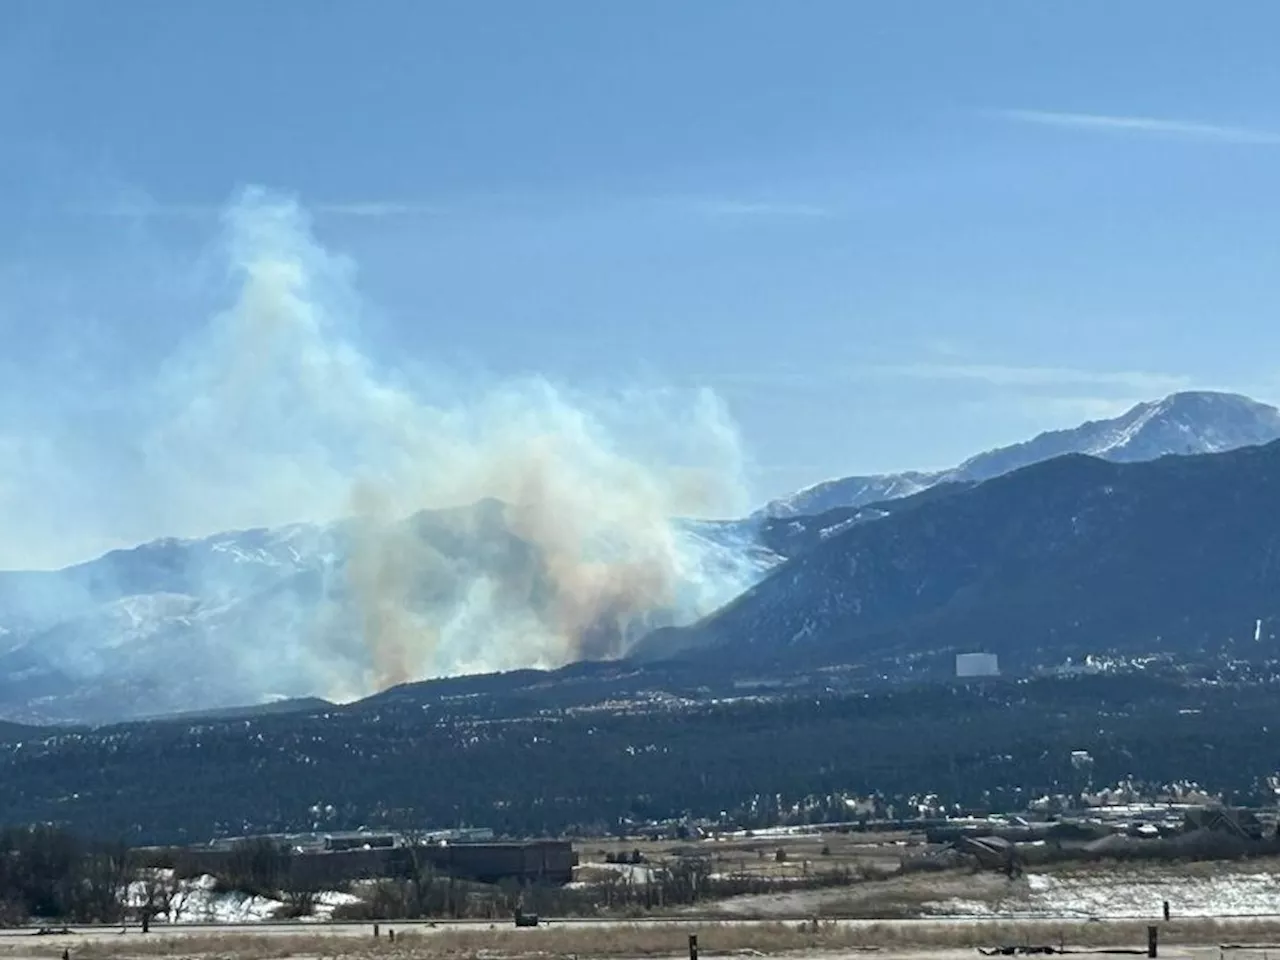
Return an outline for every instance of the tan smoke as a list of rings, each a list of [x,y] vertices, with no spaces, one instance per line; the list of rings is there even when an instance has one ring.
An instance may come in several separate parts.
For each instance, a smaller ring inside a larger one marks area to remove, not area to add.
[[[647,468],[628,460],[609,457],[584,472],[585,453],[570,438],[540,433],[485,445],[482,456],[462,459],[471,466],[466,476],[451,475],[478,500],[491,498],[501,503],[502,529],[530,548],[530,563],[500,564],[486,571],[488,589],[477,625],[489,635],[471,638],[477,648],[496,642],[505,647],[496,666],[556,665],[583,658],[606,659],[624,654],[628,631],[648,615],[676,608],[680,573],[679,548],[670,526],[671,495]],[[378,689],[419,677],[437,657],[446,621],[471,601],[456,597],[444,611],[420,609],[420,594],[457,588],[460,576],[443,556],[405,525],[392,505],[396,493],[363,485],[355,502],[356,528],[348,572],[372,666],[370,681]],[[478,528],[475,514],[464,510],[457,515],[454,531],[479,543],[493,531]],[[429,500],[418,500],[416,506],[440,506]],[[705,484],[685,484],[691,490],[709,487]]]
[[[371,688],[379,690],[414,679],[415,653],[429,656],[435,647],[435,625],[413,618],[410,609],[414,581],[443,574],[443,559],[427,544],[412,536],[388,510],[387,500],[367,483],[358,483],[353,493],[353,535],[346,565],[352,593],[357,602],[361,635],[369,653]]]
[[[514,484],[504,491],[508,526],[514,534],[537,548],[553,591],[543,622],[560,645],[561,660],[611,657],[621,654],[621,628],[636,615],[673,606],[676,574],[668,518],[638,473],[617,478],[620,485],[611,491],[612,503],[602,503],[598,492],[574,487],[571,470],[565,469],[571,455],[555,438],[540,438],[529,444],[520,463],[512,465]],[[612,554],[603,558],[592,555],[592,546]]]

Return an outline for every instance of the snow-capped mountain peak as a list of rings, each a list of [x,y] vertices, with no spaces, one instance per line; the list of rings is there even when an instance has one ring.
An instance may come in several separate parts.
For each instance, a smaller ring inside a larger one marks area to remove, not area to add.
[[[846,477],[822,482],[765,505],[756,515],[778,517],[820,513],[837,507],[856,506],[908,496],[947,482],[980,482],[1053,457],[1074,453],[1085,454],[1117,462],[1152,460],[1167,455],[1186,455],[1221,452],[1280,439],[1280,410],[1244,396],[1210,391],[1178,392],[1156,401],[1140,403],[1115,418],[1088,422],[1073,428],[1045,432],[1029,440],[978,454],[949,470]]]

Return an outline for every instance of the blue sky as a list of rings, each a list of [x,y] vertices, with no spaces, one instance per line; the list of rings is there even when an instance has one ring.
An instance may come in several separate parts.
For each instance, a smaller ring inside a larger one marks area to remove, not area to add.
[[[582,388],[639,381],[715,389],[731,410],[751,459],[751,496],[758,500],[831,475],[950,464],[977,451],[1194,385],[1278,398],[1280,213],[1280,9],[1271,3],[1075,2],[563,2],[74,2],[12,0],[0,9],[0,411],[12,427],[44,395],[100,397],[157,366],[209,318],[208,247],[222,207],[247,183],[297,195],[323,244],[352,258],[367,311],[361,345],[380,364],[427,361],[509,377],[535,373]],[[91,401],[62,412],[92,419]]]

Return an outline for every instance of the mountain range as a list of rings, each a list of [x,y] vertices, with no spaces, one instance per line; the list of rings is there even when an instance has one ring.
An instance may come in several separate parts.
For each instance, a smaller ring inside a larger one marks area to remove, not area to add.
[[[1186,455],[1216,453],[1280,439],[1280,410],[1243,396],[1218,392],[1191,391],[1172,394],[1162,400],[1138,404],[1116,418],[1088,422],[1074,428],[1042,433],[1030,440],[980,453],[949,469],[847,477],[824,481],[768,503],[757,512],[758,517],[777,518],[819,514],[836,507],[860,506],[912,495],[945,483],[978,483],[1042,461],[1067,454],[1084,454],[1114,462],[1139,462],[1170,454]]]
[[[841,479],[811,487],[737,522],[681,521],[674,526],[680,552],[697,560],[685,573],[750,588],[718,610],[672,605],[620,621],[596,656],[629,652],[642,663],[676,657],[767,673],[812,666],[925,658],[935,666],[957,649],[990,649],[1010,663],[1045,662],[1106,647],[1141,652],[1242,637],[1280,612],[1270,598],[1279,564],[1269,511],[1280,470],[1280,446],[1257,447],[1280,438],[1280,411],[1245,397],[1186,392],[1136,407],[1115,420],[1093,422],[976,456],[951,470]],[[369,641],[369,599],[357,597],[360,530],[344,522],[226,533],[195,541],[160,540],[60,571],[0,573],[0,718],[40,722],[97,722],[318,696],[367,684],[378,650]],[[397,555],[425,549],[438,560],[399,585],[399,598],[423,616],[464,602],[477,582],[519,584],[521,609],[541,618],[557,604],[545,557],[510,530],[500,503],[487,501],[459,510],[420,513],[395,528]]]
[[[736,669],[767,673],[843,665],[881,665],[885,671],[911,663],[915,673],[948,676],[957,652],[990,652],[1017,672],[1095,655],[1137,658],[1175,654],[1188,661],[1211,659],[1233,648],[1244,659],[1276,659],[1273,637],[1280,599],[1280,442],[1211,455],[1166,457],[1141,463],[1114,463],[1078,454],[1054,458],[976,485],[949,485],[942,494],[901,500],[877,520],[848,523],[848,508],[813,523],[820,531],[808,549],[710,617],[688,627],[654,630],[632,653],[639,658],[731,661]]]

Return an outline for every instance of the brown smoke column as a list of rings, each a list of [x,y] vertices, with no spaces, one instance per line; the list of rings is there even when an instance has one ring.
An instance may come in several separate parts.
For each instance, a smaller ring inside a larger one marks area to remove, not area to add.
[[[555,436],[538,436],[493,452],[467,485],[475,501],[491,495],[503,503],[506,530],[532,548],[537,569],[504,568],[493,572],[499,611],[521,610],[537,619],[554,642],[554,656],[559,664],[585,658],[606,659],[622,655],[624,632],[629,622],[674,604],[677,581],[675,548],[663,504],[636,466],[634,476],[621,476],[605,498],[597,491],[576,487],[570,449]],[[390,515],[387,498],[366,485],[356,491],[357,536],[350,561],[350,583],[360,609],[365,642],[373,668],[373,681],[378,689],[417,678],[437,647],[440,626],[412,613],[415,589],[431,591],[433,578],[452,579],[449,562]],[[540,579],[551,593],[539,604],[533,596],[533,584]],[[607,559],[592,556],[600,536],[608,537]]]
[[[437,640],[437,626],[413,616],[410,606],[414,583],[443,568],[443,561],[433,549],[416,538],[389,513],[386,499],[371,485],[361,484],[353,491],[354,531],[348,565],[349,584],[360,611],[362,633],[373,669],[372,684],[377,691],[416,679],[417,662],[429,658]]]
[[[550,633],[560,641],[560,655],[564,662],[585,658],[610,658],[623,654],[621,628],[627,619],[669,605],[674,601],[675,579],[666,518],[640,494],[621,498],[629,512],[605,517],[590,515],[603,507],[586,496],[580,502],[564,485],[568,472],[560,468],[560,459],[568,456],[556,438],[544,436],[528,442],[505,498],[507,524],[512,533],[537,549],[552,591],[549,608],[538,612]],[[621,541],[622,556],[611,560],[589,560],[592,520]]]

